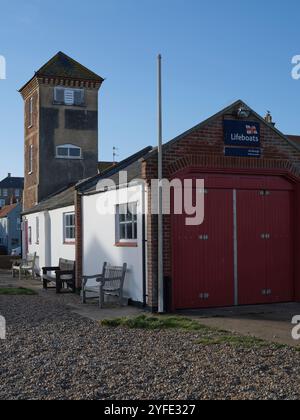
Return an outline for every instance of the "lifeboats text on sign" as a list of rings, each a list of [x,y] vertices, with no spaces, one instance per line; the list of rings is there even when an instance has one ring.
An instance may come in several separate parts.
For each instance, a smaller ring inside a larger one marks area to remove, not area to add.
[[[260,124],[256,122],[248,121],[224,120],[224,129],[225,145],[230,146],[244,146],[253,148],[254,147],[260,147],[261,143],[260,136]]]

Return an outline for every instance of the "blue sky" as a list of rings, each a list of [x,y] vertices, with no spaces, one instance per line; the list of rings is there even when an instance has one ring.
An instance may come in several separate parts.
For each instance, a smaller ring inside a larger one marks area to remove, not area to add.
[[[100,93],[100,159],[111,160],[113,145],[119,148],[119,160],[145,146],[156,144],[156,55],[161,52],[164,60],[164,138],[166,142],[237,99],[243,99],[260,114],[271,111],[279,129],[289,134],[300,134],[300,81],[291,79],[292,57],[300,52],[300,38],[299,27],[300,5],[299,0],[270,0],[249,2],[232,0],[106,0],[66,0],[47,2],[39,0],[0,0],[0,55],[5,56],[7,63],[7,80],[0,80],[0,180],[10,171],[16,176],[23,176],[23,107],[22,100],[17,91],[34,73],[43,64],[60,49],[98,73],[106,79]]]

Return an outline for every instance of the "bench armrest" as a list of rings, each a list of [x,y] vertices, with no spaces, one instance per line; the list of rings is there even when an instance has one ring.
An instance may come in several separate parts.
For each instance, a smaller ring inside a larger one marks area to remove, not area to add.
[[[85,280],[96,279],[101,278],[104,276],[101,274],[96,274],[98,275],[86,276],[82,276],[82,279]]]
[[[51,271],[55,271],[59,270],[59,267],[45,267],[41,270],[43,270],[43,274],[47,274],[47,272]]]
[[[96,279],[97,283],[98,282],[102,281],[103,275],[104,274],[95,274],[97,275],[86,276],[82,276],[82,286],[85,287],[89,280]]]
[[[21,266],[19,265],[24,264],[24,260],[18,259],[15,259],[11,260],[11,262],[14,267],[14,265]]]

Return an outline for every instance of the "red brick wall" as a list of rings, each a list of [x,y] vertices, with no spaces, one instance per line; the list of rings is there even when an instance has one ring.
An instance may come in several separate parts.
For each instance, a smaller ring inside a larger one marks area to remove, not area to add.
[[[164,177],[170,179],[175,176],[177,172],[187,168],[193,168],[203,171],[210,169],[222,170],[239,169],[245,170],[250,173],[257,173],[261,170],[267,170],[277,172],[288,173],[300,179],[300,152],[269,126],[261,122],[262,158],[242,158],[224,157],[223,118],[235,118],[226,116],[219,116],[210,121],[206,125],[189,132],[177,141],[165,146],[163,159]],[[155,308],[157,304],[157,217],[152,215],[149,207],[148,227],[148,305]],[[168,215],[165,219],[164,230],[164,272],[167,277],[172,277],[171,219]],[[154,155],[144,163],[143,175],[150,186],[151,179],[157,179],[157,154]],[[262,122],[254,116],[251,116],[248,120]],[[300,300],[300,285],[297,294]]]

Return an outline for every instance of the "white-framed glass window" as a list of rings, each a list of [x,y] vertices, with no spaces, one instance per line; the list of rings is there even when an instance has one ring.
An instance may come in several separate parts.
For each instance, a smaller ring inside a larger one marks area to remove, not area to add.
[[[36,220],[36,244],[39,244],[40,238],[40,229],[39,218],[37,215]]]
[[[117,205],[116,214],[116,242],[132,242],[137,243],[137,202],[133,203],[129,203],[125,204]]]
[[[4,197],[8,197],[8,189],[3,189],[2,192],[2,196]]]
[[[4,207],[5,205],[5,200],[4,199],[0,199],[0,208]]]
[[[82,151],[80,147],[74,145],[68,144],[64,145],[61,145],[56,147],[56,157],[60,159],[81,159],[82,157]]]
[[[28,157],[28,173],[31,174],[33,173],[33,145],[31,145],[29,146]]]
[[[75,213],[73,212],[69,212],[71,213],[64,213],[63,217],[64,235],[64,242],[67,243],[73,243],[75,240]]]
[[[85,97],[85,93],[84,89],[76,89],[60,87],[56,87],[54,90],[54,101],[56,104],[60,104],[68,106],[82,106],[84,105]]]
[[[15,189],[15,197],[18,198],[20,197],[20,190],[19,189]]]
[[[33,98],[32,96],[29,100],[28,105],[28,128],[31,128],[33,125]]]

